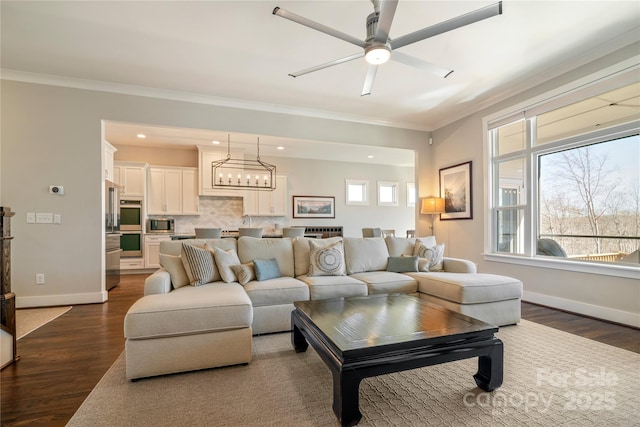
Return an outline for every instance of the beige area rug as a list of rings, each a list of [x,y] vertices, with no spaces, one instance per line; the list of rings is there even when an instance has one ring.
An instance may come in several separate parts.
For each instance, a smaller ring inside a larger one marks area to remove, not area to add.
[[[16,312],[16,330],[17,340],[25,336],[49,322],[64,314],[72,308],[71,306],[65,306],[63,307],[53,307],[39,308],[17,309]]]
[[[477,370],[477,358],[364,379],[360,388],[360,408],[363,416],[360,426],[638,426],[640,421],[640,355],[523,320],[520,325],[501,328],[499,335],[505,347],[505,373],[503,386],[493,393],[483,392],[476,387],[472,376]],[[249,365],[222,368],[151,378],[134,382],[126,381],[124,354],[119,357],[68,423],[72,426],[339,426],[332,410],[332,380],[329,370],[311,347],[304,353],[297,354],[292,350],[289,333],[254,337],[254,359]]]

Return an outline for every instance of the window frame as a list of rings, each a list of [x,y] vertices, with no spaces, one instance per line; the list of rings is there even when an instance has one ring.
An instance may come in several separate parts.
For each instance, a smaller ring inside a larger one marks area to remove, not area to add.
[[[552,142],[534,146],[536,123],[536,116],[543,113],[638,81],[637,74],[639,66],[635,65],[622,70],[609,78],[596,79],[592,75],[590,83],[582,80],[483,118],[484,162],[486,173],[484,178],[486,218],[484,226],[484,237],[485,248],[483,256],[485,260],[506,263],[629,278],[637,278],[640,267],[603,263],[540,257],[536,256],[535,241],[539,224],[537,178],[538,174],[539,156],[563,150],[585,146],[640,133],[640,120],[562,139]],[[513,209],[517,206],[499,207],[498,202],[498,188],[499,184],[497,162],[523,158],[525,163],[525,195],[524,205],[518,205],[517,208],[524,208],[524,254],[498,252],[497,237],[497,216],[500,209]],[[526,139],[524,149],[493,157],[494,143],[492,130],[519,120],[526,120]]]
[[[378,206],[388,206],[395,207],[399,206],[399,182],[381,181],[377,181],[377,202]],[[391,188],[392,194],[392,201],[382,201],[381,192],[383,187]]]
[[[369,181],[360,179],[345,179],[345,204],[350,205],[369,206]],[[357,185],[362,187],[362,192],[363,200],[349,200],[349,185]]]

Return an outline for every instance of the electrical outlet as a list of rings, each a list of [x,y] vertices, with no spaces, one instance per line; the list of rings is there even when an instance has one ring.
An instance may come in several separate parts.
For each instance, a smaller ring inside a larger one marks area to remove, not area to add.
[[[37,274],[36,275],[36,284],[41,285],[45,284],[45,274],[41,273]]]

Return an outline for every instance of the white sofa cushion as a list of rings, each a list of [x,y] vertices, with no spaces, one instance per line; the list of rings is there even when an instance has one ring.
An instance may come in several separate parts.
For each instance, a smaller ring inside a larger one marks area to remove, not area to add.
[[[226,250],[220,248],[216,248],[212,250],[219,273],[220,279],[228,283],[238,281],[235,273],[231,267],[232,266],[241,264],[236,251],[232,249]]]
[[[283,238],[257,238],[246,236],[242,236],[237,240],[239,260],[244,264],[256,260],[254,259],[267,260],[275,258],[282,276],[294,277],[295,272],[294,270],[293,247],[291,239]]]
[[[254,307],[277,305],[287,304],[291,304],[295,301],[304,301],[309,300],[309,287],[303,282],[291,277],[281,277],[262,281],[250,281],[243,288],[251,300]]]
[[[420,241],[429,247],[435,246],[437,242],[434,236],[430,236],[417,238],[409,238],[388,236],[385,239],[388,249],[389,255],[394,257],[406,255],[410,257],[413,253],[416,241]]]
[[[386,270],[389,253],[384,239],[379,237],[369,238],[365,238],[345,237],[344,241],[345,257],[347,274],[351,274],[363,272],[376,271],[381,271]]]
[[[160,253],[178,256],[182,255],[182,243],[187,243],[199,247],[205,247],[205,245],[213,249],[218,247],[224,250],[234,249],[237,253],[237,248],[236,239],[230,238],[226,238],[224,239],[187,239],[181,240],[161,241],[159,249]]]
[[[318,246],[327,246],[343,240],[340,236],[323,239],[315,239],[300,237],[293,239],[293,243],[295,267],[295,276],[307,275],[309,270],[310,260],[310,246],[309,241],[314,240]]]
[[[434,296],[461,304],[469,304],[490,302],[522,298],[522,281],[510,277],[492,274],[480,273],[471,274],[465,273],[433,272],[427,273],[405,273],[418,281],[418,289],[422,293]]]
[[[160,265],[166,270],[167,270],[170,275],[172,286],[176,289],[190,284],[189,278],[183,265],[181,257],[179,256],[165,254],[159,253],[159,259]]]
[[[410,294],[418,292],[418,286],[417,281],[408,275],[417,273],[399,273],[383,271],[371,271],[369,272],[362,272],[351,275],[352,278],[365,282],[368,288],[368,294],[401,293]]]
[[[356,296],[366,296],[368,293],[368,289],[365,283],[350,276],[309,276],[304,275],[296,277],[308,285],[311,300],[317,300],[337,298],[342,298]]]
[[[254,318],[250,299],[239,283],[226,283],[218,282],[195,287],[188,286],[177,289],[167,294],[157,294],[144,296],[135,302],[126,313],[124,324],[124,334],[126,339],[144,339],[205,333],[250,327]]]

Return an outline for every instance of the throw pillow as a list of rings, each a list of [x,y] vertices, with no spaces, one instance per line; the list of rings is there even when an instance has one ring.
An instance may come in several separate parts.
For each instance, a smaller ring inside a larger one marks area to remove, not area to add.
[[[230,267],[233,271],[237,277],[239,283],[244,286],[250,281],[256,279],[255,272],[253,261],[246,264],[234,265]]]
[[[281,273],[277,262],[275,258],[268,260],[261,260],[257,259],[253,261],[254,265],[255,273],[257,280],[260,281],[281,277]]]
[[[189,278],[191,286],[197,286],[208,283],[214,280],[215,271],[215,267],[212,255],[207,249],[199,248],[183,242],[182,246],[184,258],[182,259],[184,265],[186,260],[185,269]],[[188,264],[188,270],[186,267]]]
[[[224,282],[228,283],[236,281],[237,279],[236,275],[231,267],[235,265],[240,265],[241,263],[236,252],[232,248],[226,251],[216,247],[213,251],[213,255],[215,259],[216,264],[220,272],[221,277]]]
[[[418,272],[418,256],[401,256],[399,257],[389,257],[388,262],[387,271],[392,272],[402,273],[407,272]]]
[[[342,241],[339,241],[327,246],[322,246],[311,239],[309,240],[310,250],[310,260],[308,276],[340,276],[345,275],[345,265],[344,250]]]
[[[445,245],[443,244],[439,244],[432,247],[429,247],[422,242],[416,241],[414,249],[414,255],[427,261],[419,261],[419,271],[443,271],[443,266],[444,251]]]
[[[174,289],[177,289],[183,286],[189,285],[190,281],[182,262],[181,257],[172,255],[164,254],[160,253],[159,256],[160,265],[170,274],[171,282]]]

